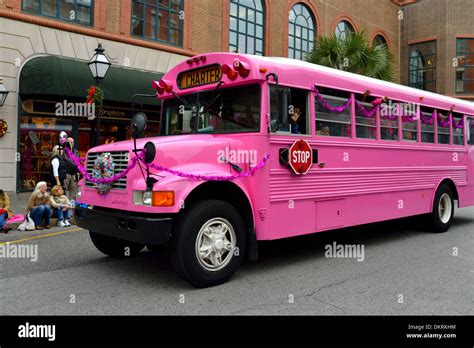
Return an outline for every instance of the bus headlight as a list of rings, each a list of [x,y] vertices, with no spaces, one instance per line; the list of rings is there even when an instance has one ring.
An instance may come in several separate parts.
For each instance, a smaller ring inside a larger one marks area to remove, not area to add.
[[[174,191],[133,191],[133,200],[135,205],[141,205],[152,206],[159,207],[157,206],[165,207],[174,206],[175,198]]]
[[[152,192],[150,191],[144,191],[142,197],[142,203],[145,205],[152,205]]]
[[[82,194],[82,189],[81,185],[78,185],[77,187],[77,191],[76,198],[80,198]]]

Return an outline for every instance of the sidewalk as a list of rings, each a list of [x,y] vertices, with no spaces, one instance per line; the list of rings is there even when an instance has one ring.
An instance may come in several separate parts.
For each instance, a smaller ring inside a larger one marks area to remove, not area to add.
[[[7,192],[8,195],[10,199],[11,204],[11,208],[14,214],[24,214],[25,212],[28,201],[31,194],[31,192],[25,192],[19,193],[11,192]]]

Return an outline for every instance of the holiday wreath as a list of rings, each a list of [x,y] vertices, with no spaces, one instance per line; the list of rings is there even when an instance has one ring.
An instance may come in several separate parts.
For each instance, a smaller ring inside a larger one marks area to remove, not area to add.
[[[107,152],[98,156],[94,163],[92,174],[94,179],[105,179],[113,177],[114,173],[115,165],[112,155]],[[112,187],[112,183],[96,183],[95,186],[99,194],[105,194],[110,191]]]

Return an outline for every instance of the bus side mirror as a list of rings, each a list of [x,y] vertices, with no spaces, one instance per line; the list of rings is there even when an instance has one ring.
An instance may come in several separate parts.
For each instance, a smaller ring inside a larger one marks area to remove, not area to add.
[[[133,117],[131,121],[131,127],[132,135],[134,139],[139,138],[143,132],[146,128],[147,124],[147,119],[146,114],[142,112],[137,112]]]

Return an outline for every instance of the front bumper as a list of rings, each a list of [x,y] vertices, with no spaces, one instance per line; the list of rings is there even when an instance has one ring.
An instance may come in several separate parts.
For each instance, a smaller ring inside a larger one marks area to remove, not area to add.
[[[130,212],[101,210],[76,207],[75,212],[75,219],[76,225],[87,230],[119,239],[143,244],[158,245],[166,244],[171,236],[173,218],[169,217],[143,216],[144,215],[137,216]]]

